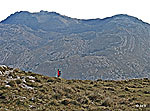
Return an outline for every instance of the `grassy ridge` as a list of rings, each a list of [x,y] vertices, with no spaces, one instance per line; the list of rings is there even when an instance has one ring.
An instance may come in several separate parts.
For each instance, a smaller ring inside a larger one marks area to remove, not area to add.
[[[150,110],[150,79],[144,78],[146,79],[137,79],[118,81],[104,80],[106,81],[100,80],[95,81],[87,80],[67,80],[60,78],[43,76],[39,74],[34,74],[36,73],[22,71],[18,69],[14,69],[7,67],[1,66],[0,69],[0,111],[30,111],[28,110],[36,111],[92,111],[117,110],[115,111],[122,110],[130,111],[131,110],[136,111],[141,110],[146,111]]]

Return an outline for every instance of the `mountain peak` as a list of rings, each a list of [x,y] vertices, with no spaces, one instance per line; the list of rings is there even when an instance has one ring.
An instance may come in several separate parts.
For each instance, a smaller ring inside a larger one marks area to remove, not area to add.
[[[51,12],[46,11],[42,10],[39,12],[36,13],[39,14],[50,14],[57,15],[61,15],[58,13],[53,11]]]
[[[14,24],[25,25],[35,30],[39,28],[39,27],[43,29],[44,30],[48,30],[53,28],[54,27],[63,27],[69,24],[67,24],[68,22],[68,18],[70,17],[66,17],[55,12],[51,12],[40,10],[42,11],[38,12],[31,13],[27,11],[24,11],[16,12],[5,19],[6,20],[1,21],[1,23],[6,24]],[[71,20],[70,22],[72,22]],[[46,24],[46,28],[45,26]]]
[[[136,17],[126,14],[120,14],[112,16],[114,18],[123,18],[121,19],[127,18],[134,21],[148,24],[149,23],[147,23]]]
[[[63,16],[56,12],[51,12],[40,10],[42,11],[38,12],[31,13],[27,11],[19,11],[18,13],[18,11],[13,14],[12,14],[5,19],[0,22],[3,23],[13,24],[11,23],[13,22],[10,23],[10,21],[14,21],[18,22],[17,21],[22,19],[22,20],[26,19],[23,17],[27,17],[32,19],[34,16],[39,15],[44,15],[42,16],[46,15],[57,16]],[[20,18],[21,17],[23,18]]]

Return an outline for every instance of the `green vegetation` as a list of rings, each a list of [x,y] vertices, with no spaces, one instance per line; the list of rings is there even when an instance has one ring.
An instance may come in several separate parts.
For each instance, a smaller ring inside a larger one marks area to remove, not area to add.
[[[28,110],[35,111],[112,111],[110,110],[119,111],[121,110],[126,111],[146,111],[150,110],[150,79],[145,78],[143,79],[137,79],[117,81],[108,80],[102,81],[104,80],[99,79],[95,81],[87,80],[68,80],[60,78],[43,76],[39,74],[37,74],[30,72],[26,72],[12,69],[7,67],[7,68],[0,67],[0,71],[3,73],[0,77],[0,111],[30,111]],[[7,75],[5,70],[8,70]]]

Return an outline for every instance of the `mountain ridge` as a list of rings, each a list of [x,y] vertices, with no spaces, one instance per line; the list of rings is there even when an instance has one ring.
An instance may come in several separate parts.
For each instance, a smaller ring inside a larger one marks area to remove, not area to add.
[[[67,17],[54,12],[53,13],[49,12],[42,11],[38,13],[20,12],[24,15],[15,16],[18,18],[14,18],[11,16],[0,24],[0,64],[10,65],[14,67],[18,67],[24,70],[32,71],[45,74],[45,75],[54,76],[56,69],[60,68],[63,73],[63,78],[72,79],[72,78],[79,79],[90,79],[94,80],[99,78],[104,79],[120,79],[137,78],[150,77],[150,72],[149,68],[150,64],[150,49],[149,51],[150,43],[150,25],[142,21],[137,18],[127,15],[121,14],[122,15],[117,15],[103,19],[85,20],[76,19]],[[10,21],[7,19],[12,19]],[[26,13],[25,15],[22,13]]]
[[[97,20],[103,20],[117,17],[127,17],[134,18],[138,20],[143,22],[144,23],[150,24],[146,22],[145,22],[140,19],[139,19],[136,17],[126,14],[117,14],[110,17],[105,17],[101,19],[102,18],[97,18],[87,19],[83,19],[73,18],[65,15],[61,15],[61,14],[54,11],[50,12],[42,10],[39,12],[34,12],[32,13],[28,11],[22,11],[16,12],[13,14],[12,14],[5,19],[0,22],[1,23],[5,22],[5,21],[13,16],[15,16],[22,13],[25,14],[32,14],[30,15],[35,14],[54,14],[55,15],[64,17],[73,19],[86,21]]]

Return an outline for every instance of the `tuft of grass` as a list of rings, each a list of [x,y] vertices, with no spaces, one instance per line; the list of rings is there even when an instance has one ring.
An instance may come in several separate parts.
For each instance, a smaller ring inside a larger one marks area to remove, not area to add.
[[[108,98],[106,98],[101,105],[106,107],[110,107],[114,104],[113,103],[112,99]]]
[[[17,84],[15,80],[12,80],[7,84],[13,87],[17,87]]]

